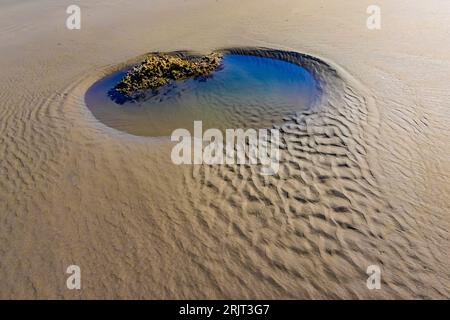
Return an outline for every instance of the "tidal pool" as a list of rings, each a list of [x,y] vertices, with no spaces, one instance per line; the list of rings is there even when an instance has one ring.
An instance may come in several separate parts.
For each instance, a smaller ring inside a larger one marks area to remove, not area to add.
[[[87,106],[98,120],[108,126],[134,135],[145,136],[170,136],[174,129],[185,128],[192,132],[194,121],[202,120],[204,130],[211,128],[225,129],[270,128],[275,124],[280,124],[283,117],[310,108],[318,97],[320,93],[319,85],[311,73],[301,66],[282,60],[265,57],[228,53],[224,55],[222,67],[214,72],[206,79],[191,79],[176,81],[160,89],[156,94],[151,92],[139,101],[120,100],[120,96],[111,97],[110,92],[126,73],[127,70],[118,71],[101,79],[90,87],[85,96]]]

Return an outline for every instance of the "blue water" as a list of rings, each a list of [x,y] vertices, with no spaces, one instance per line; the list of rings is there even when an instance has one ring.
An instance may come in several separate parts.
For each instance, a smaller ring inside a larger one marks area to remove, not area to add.
[[[162,88],[155,94],[149,91],[141,100],[132,102],[112,98],[108,93],[120,80],[127,70],[119,71],[100,80],[91,87],[86,94],[86,104],[98,120],[111,127],[131,134],[145,136],[169,136],[176,128],[184,128],[192,131],[194,121],[203,120],[203,129],[216,128],[223,130],[227,128],[270,128],[274,124],[280,124],[283,117],[309,108],[314,104],[320,93],[317,82],[307,70],[297,65],[277,59],[244,55],[228,54],[224,56],[222,68],[214,72],[208,78],[177,81]]]

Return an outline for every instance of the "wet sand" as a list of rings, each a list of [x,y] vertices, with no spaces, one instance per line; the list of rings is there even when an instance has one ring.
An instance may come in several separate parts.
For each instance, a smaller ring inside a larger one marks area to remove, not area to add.
[[[67,1],[7,1],[0,3],[0,225],[0,298],[139,298],[450,298],[449,243],[450,217],[450,119],[449,102],[450,62],[448,36],[450,2],[442,1],[377,1],[382,10],[382,30],[370,31],[366,27],[368,1],[227,1],[79,1],[82,11],[82,28],[78,31],[65,28]],[[171,142],[164,138],[136,137],[102,125],[85,106],[85,93],[96,81],[147,52],[183,50],[202,52],[231,47],[263,47],[298,52],[318,58],[312,67],[326,85],[319,108],[284,119],[282,126],[285,147],[278,176],[262,177],[253,166],[175,166],[170,160]],[[82,290],[66,289],[66,267],[73,264],[81,266]],[[382,289],[368,291],[366,267],[376,264],[382,268]]]

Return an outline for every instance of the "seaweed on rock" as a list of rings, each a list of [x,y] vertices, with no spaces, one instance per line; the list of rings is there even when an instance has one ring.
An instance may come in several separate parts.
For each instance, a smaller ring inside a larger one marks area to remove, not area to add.
[[[127,73],[117,85],[108,93],[115,101],[118,96],[123,100],[137,100],[142,96],[145,91],[150,90],[155,91],[159,88],[168,84],[172,81],[178,80],[182,80],[194,77],[207,77],[213,71],[219,68],[223,57],[221,53],[214,52],[210,54],[201,56],[191,56],[187,57],[167,54],[153,54],[145,58],[145,60],[127,72]]]

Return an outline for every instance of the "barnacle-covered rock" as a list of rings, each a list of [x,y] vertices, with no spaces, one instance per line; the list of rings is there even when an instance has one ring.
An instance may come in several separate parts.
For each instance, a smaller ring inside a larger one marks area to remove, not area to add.
[[[220,66],[222,59],[222,54],[215,52],[208,55],[201,56],[185,57],[175,55],[163,54],[153,54],[149,56],[141,63],[131,69],[115,87],[116,91],[128,97],[132,98],[138,95],[142,92],[150,89],[154,90],[169,83],[174,80],[181,80],[193,77],[205,77]]]

